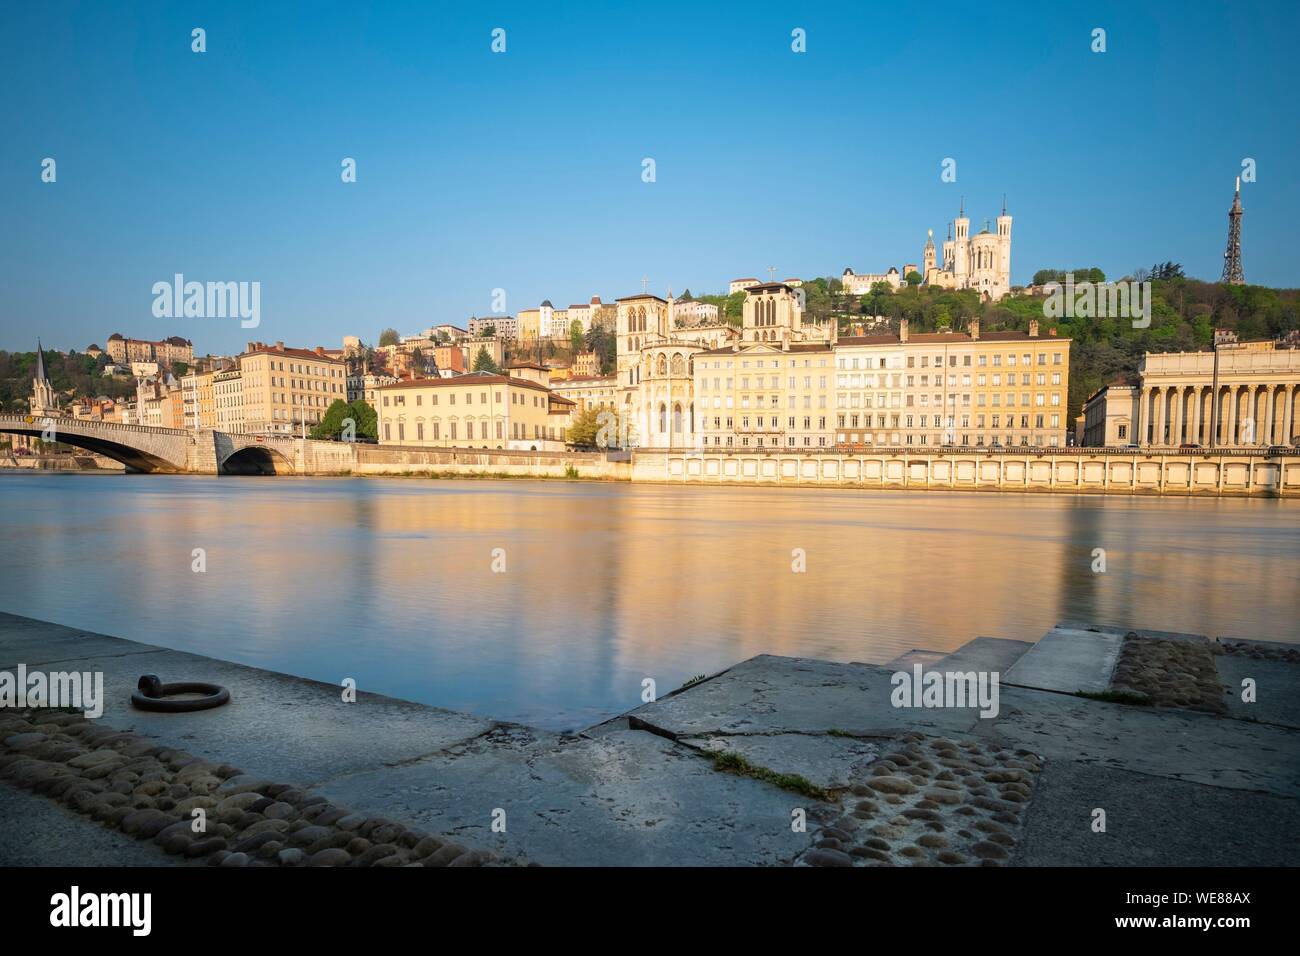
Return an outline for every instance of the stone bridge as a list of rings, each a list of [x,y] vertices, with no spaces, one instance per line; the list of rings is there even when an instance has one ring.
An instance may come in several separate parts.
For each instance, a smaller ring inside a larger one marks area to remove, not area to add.
[[[25,435],[91,450],[124,464],[129,471],[180,474],[347,474],[352,472],[352,449],[339,443],[287,437],[245,435],[208,429],[188,430],[70,418],[8,414],[0,416],[0,432]]]

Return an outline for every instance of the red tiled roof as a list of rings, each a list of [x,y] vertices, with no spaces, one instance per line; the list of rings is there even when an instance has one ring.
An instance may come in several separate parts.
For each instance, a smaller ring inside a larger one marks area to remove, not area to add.
[[[271,346],[261,346],[240,354],[240,357],[259,354],[279,355],[287,357],[313,360],[336,364],[343,364],[341,360],[331,357],[328,353],[320,354],[311,350],[286,347],[278,348]]]
[[[403,380],[393,384],[377,386],[375,390],[389,390],[418,387],[440,387],[509,384],[549,392],[549,388],[531,380],[508,376],[477,372],[472,372],[462,375],[445,377]]]

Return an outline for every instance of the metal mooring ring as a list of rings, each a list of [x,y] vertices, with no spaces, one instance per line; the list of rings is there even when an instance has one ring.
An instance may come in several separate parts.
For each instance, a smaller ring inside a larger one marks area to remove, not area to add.
[[[131,703],[139,709],[162,712],[189,712],[213,708],[227,703],[230,699],[230,691],[221,685],[205,682],[180,682],[164,684],[156,675],[144,675],[139,679],[137,691],[132,694]],[[201,697],[177,699],[173,695],[196,693],[206,695]]]

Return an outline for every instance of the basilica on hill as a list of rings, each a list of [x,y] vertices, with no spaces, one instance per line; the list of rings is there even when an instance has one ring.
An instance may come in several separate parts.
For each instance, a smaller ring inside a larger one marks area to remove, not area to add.
[[[1007,212],[1005,203],[992,231],[988,219],[983,229],[973,237],[969,233],[970,221],[964,214],[964,200],[961,200],[958,218],[948,224],[947,238],[942,245],[939,260],[931,229],[924,247],[921,266],[905,265],[902,270],[892,266],[882,274],[858,274],[847,267],[840,279],[845,292],[855,295],[866,295],[877,282],[884,282],[893,291],[906,284],[908,274],[914,271],[921,275],[924,284],[945,289],[978,291],[982,300],[995,301],[1009,293],[1012,218]]]
[[[969,234],[970,220],[964,216],[964,200],[959,208],[959,215],[949,226],[949,234],[942,247],[942,265],[936,262],[933,232],[929,233],[923,255],[923,279],[926,284],[941,288],[977,290],[983,300],[997,301],[1010,291],[1010,265],[1012,218],[1007,212],[1004,199],[1002,213],[996,220],[996,231],[990,231],[987,219],[983,229],[972,238]]]

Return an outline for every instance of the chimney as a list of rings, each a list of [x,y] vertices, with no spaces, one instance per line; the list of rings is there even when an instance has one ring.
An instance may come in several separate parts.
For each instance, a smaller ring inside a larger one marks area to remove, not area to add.
[[[317,345],[314,350],[315,354],[322,357],[324,356],[324,347]]]
[[[980,337],[980,321],[977,315],[969,320],[969,333],[972,341],[977,341]]]
[[[245,352],[250,353],[256,350],[257,343],[252,341],[246,342],[246,347]]]
[[[899,328],[899,337],[900,343],[905,343],[908,341],[909,333],[909,320],[906,318],[901,318]]]
[[[1029,337],[1038,337],[1039,331],[1039,324],[1037,319],[1031,319],[1029,323]]]
[[[277,341],[275,344],[275,350],[280,352],[284,351],[284,341]]]

